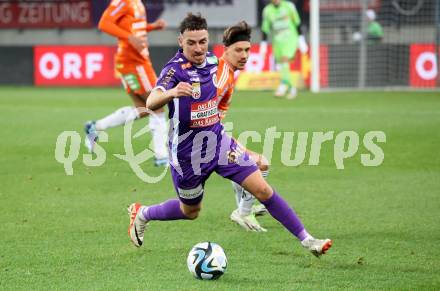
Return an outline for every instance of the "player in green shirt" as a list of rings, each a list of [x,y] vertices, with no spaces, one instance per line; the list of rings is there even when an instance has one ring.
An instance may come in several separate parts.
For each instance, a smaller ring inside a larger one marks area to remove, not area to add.
[[[367,34],[367,39],[369,44],[371,44],[378,43],[382,41],[384,35],[382,27],[376,20],[376,14],[372,9],[371,11],[370,9],[366,11],[367,21],[368,19]]]
[[[366,38],[368,45],[380,43],[383,39],[384,35],[383,29],[379,22],[376,21],[376,14],[374,10],[368,9],[365,14],[366,18],[368,22],[366,30]],[[353,34],[352,38],[354,42],[360,42],[362,39],[362,32],[358,31],[354,33]]]
[[[280,69],[281,79],[281,83],[275,93],[275,96],[280,97],[287,95],[288,100],[296,97],[297,91],[290,79],[290,62],[294,59],[299,43],[299,36],[297,28],[300,24],[300,18],[295,6],[292,2],[281,0],[272,0],[263,10],[263,19],[261,29],[263,33],[263,40],[260,46],[260,53],[265,56],[267,49],[267,37],[270,33],[272,39],[273,55],[274,53],[275,61]],[[303,41],[305,45],[304,39],[300,40]]]

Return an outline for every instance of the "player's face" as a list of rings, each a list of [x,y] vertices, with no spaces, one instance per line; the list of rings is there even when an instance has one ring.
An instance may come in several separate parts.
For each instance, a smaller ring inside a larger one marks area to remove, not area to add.
[[[225,48],[225,57],[228,62],[236,69],[240,70],[244,69],[245,66],[249,57],[250,48],[251,46],[250,42],[246,41],[239,41]]]
[[[278,6],[280,4],[280,0],[272,0],[272,4],[275,4],[273,5]]]
[[[192,63],[199,65],[205,61],[208,48],[209,36],[207,30],[197,30],[195,31],[184,31],[184,33],[179,36],[179,45],[182,47],[184,56]]]

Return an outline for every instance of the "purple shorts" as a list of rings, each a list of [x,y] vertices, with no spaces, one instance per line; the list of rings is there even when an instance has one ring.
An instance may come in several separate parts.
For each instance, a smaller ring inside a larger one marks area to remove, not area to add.
[[[192,162],[183,163],[181,160],[179,163],[179,169],[172,166],[170,168],[175,189],[181,202],[187,205],[193,205],[197,204],[202,200],[204,192],[204,184],[213,171],[227,179],[231,180],[240,185],[247,177],[259,169],[255,162],[248,155],[242,147],[232,138],[224,134],[222,135],[224,146],[218,146],[214,158],[209,162],[198,165],[200,169],[195,171]]]

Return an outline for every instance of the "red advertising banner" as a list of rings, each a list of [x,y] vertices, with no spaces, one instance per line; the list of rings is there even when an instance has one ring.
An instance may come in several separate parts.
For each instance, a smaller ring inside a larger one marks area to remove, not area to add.
[[[119,85],[120,81],[115,77],[114,68],[114,55],[116,51],[116,47],[104,46],[36,46],[34,49],[34,82],[36,86],[102,86]]]
[[[319,62],[320,66],[320,88],[324,88],[328,87],[329,80],[328,75],[328,46],[322,45],[320,47],[320,58]],[[310,81],[309,79],[308,85],[310,86]]]
[[[409,70],[410,74],[409,78],[410,86],[415,87],[436,87],[438,82],[439,74],[439,69],[437,65],[438,63],[436,58],[435,45],[433,44],[412,44],[410,47],[410,66]],[[438,48],[438,54],[440,54],[440,45]]]
[[[16,1],[0,1],[0,28],[88,28],[93,27],[92,5],[91,0],[67,1],[43,1],[38,2]]]

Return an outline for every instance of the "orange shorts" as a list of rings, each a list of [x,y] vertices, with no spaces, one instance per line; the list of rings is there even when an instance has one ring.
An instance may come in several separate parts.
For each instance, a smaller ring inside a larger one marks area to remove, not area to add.
[[[116,62],[116,71],[118,74],[124,87],[129,94],[143,95],[150,92],[155,85],[157,80],[157,77],[151,62],[149,58],[143,63]]]

